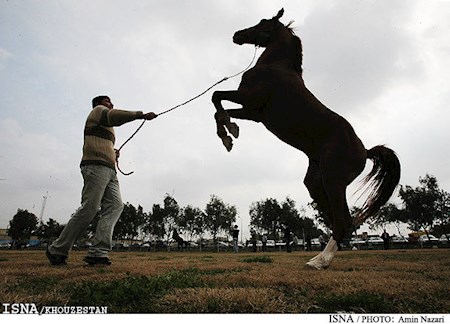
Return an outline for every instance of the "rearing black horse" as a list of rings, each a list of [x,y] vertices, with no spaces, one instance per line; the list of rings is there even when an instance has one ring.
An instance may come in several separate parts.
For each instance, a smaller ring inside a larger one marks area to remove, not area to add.
[[[355,133],[348,121],[322,104],[305,86],[302,76],[302,44],[289,25],[286,26],[279,21],[284,12],[282,8],[273,18],[262,20],[255,26],[236,32],[232,40],[237,44],[252,44],[265,48],[254,67],[243,75],[238,90],[214,92],[212,101],[217,111],[215,115],[217,126],[217,133],[228,151],[232,149],[232,140],[228,133],[237,138],[239,134],[239,128],[230,118],[244,119],[262,123],[271,132],[281,140],[305,153],[309,159],[309,166],[304,181],[312,199],[316,202],[320,210],[326,214],[330,220],[333,235],[324,251],[307,263],[311,267],[319,269],[328,267],[344,237],[350,233],[353,224],[360,224],[367,218],[376,214],[392,195],[400,180],[400,163],[394,152],[390,149],[380,145],[367,150]],[[354,219],[350,216],[346,196],[346,188],[364,169],[367,158],[373,160],[373,169],[365,179],[373,188],[360,214]],[[225,110],[222,105],[223,99],[242,105],[242,108]]]

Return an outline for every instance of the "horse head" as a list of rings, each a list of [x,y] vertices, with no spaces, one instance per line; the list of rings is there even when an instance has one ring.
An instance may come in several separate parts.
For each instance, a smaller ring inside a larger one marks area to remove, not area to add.
[[[243,30],[238,31],[234,34],[233,38],[233,42],[239,45],[247,44],[251,44],[262,47],[266,47],[269,43],[271,39],[272,34],[276,31],[282,27],[286,27],[278,20],[283,16],[284,11],[283,7],[273,18],[269,19],[263,19],[256,25]]]

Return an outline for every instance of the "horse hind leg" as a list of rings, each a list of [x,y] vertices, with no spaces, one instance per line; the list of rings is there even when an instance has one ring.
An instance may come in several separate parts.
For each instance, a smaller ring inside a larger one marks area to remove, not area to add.
[[[327,185],[329,186],[324,186],[327,197],[331,214],[331,225],[333,234],[323,252],[308,262],[307,265],[313,268],[320,269],[324,269],[328,267],[333,259],[338,249],[339,245],[351,230],[352,226],[352,220],[348,208],[346,198],[346,187],[338,185]]]
[[[324,269],[328,268],[336,253],[340,244],[351,228],[352,220],[348,208],[346,198],[346,186],[342,185],[335,181],[328,181],[327,177],[324,177],[322,171],[317,164],[311,161],[304,182],[310,193],[311,197],[317,204],[319,209],[328,216],[333,233],[325,249],[319,254],[306,263],[307,266],[316,269]]]
[[[346,186],[337,185],[333,185],[329,187],[329,191],[328,195],[330,198],[329,200],[333,215],[331,224],[333,232],[333,236],[338,243],[342,242],[351,231],[353,226],[353,221],[351,217],[347,203],[346,194]]]
[[[317,208],[323,213],[330,218],[332,217],[327,195],[324,188],[322,174],[316,162],[310,160],[310,162],[307,173],[304,180],[304,183],[308,190],[311,197],[317,205]],[[305,264],[311,268],[319,270],[328,268],[338,249],[338,243],[331,237],[324,250]]]

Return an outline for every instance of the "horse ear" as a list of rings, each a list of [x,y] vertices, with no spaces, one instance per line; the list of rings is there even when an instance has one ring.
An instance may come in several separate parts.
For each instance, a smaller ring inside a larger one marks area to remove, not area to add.
[[[273,18],[278,19],[279,19],[283,16],[284,12],[284,8],[281,8],[275,17]]]

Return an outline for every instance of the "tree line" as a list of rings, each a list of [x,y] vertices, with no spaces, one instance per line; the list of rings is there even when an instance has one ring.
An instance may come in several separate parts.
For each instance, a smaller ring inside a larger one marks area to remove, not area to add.
[[[204,210],[190,205],[181,208],[176,200],[167,193],[162,204],[153,204],[151,211],[145,212],[141,206],[136,207],[129,203],[125,204],[122,214],[115,227],[113,237],[115,241],[157,241],[170,242],[174,228],[188,241],[195,240],[201,241],[206,237],[212,237],[215,243],[221,237],[227,239],[231,233],[232,224],[236,223],[237,211],[236,207],[225,202],[218,196],[212,194]],[[399,189],[400,206],[390,203],[383,207],[377,215],[367,221],[371,229],[383,228],[388,224],[393,224],[398,227],[402,224],[408,224],[408,228],[414,231],[424,231],[428,234],[432,232],[438,235],[450,233],[450,197],[449,193],[439,188],[437,179],[433,176],[428,174],[424,177],[419,179],[419,187],[414,187],[401,185]],[[317,237],[324,232],[318,226],[329,227],[329,221],[326,215],[319,210],[314,202],[308,204],[314,211],[314,216],[317,222],[307,217],[305,208],[296,209],[296,202],[288,197],[280,203],[275,198],[268,198],[251,203],[249,210],[251,232],[259,234],[266,234],[269,239],[282,240],[288,233],[303,239]],[[42,242],[48,242],[57,238],[65,226],[50,218],[45,224],[40,222],[35,215],[26,210],[19,209],[10,222],[6,233],[20,246],[29,240],[31,236],[37,236]],[[84,235],[79,241],[86,241],[93,236],[100,215],[96,215]],[[352,214],[356,214],[359,208],[353,207]]]
[[[214,242],[220,239],[227,240],[231,233],[233,223],[236,223],[237,213],[236,207],[225,202],[219,197],[215,195],[211,195],[210,199],[203,210],[191,205],[180,207],[177,201],[167,193],[162,204],[154,204],[150,212],[145,212],[142,206],[137,207],[127,202],[114,229],[113,236],[114,241],[155,241],[170,242],[175,228],[188,241],[194,240],[201,241],[206,237],[211,237]],[[282,230],[288,226],[298,234],[306,231],[312,235],[318,235],[323,232],[315,226],[313,220],[306,217],[295,208],[295,202],[288,198],[280,204],[274,198],[259,201],[251,204],[251,228],[259,233],[266,232],[270,238],[279,240],[283,237]],[[27,242],[32,235],[44,242],[49,242],[57,238],[65,226],[51,218],[45,223],[40,223],[36,216],[28,211],[19,209],[17,213],[9,223],[8,233],[19,247]],[[97,214],[89,225],[84,235],[78,239],[78,243],[82,244],[94,235],[97,223],[101,215]]]
[[[448,235],[450,232],[450,194],[444,190],[440,189],[436,177],[426,174],[425,177],[419,177],[419,186],[415,187],[407,185],[401,185],[399,191],[399,197],[402,202],[400,206],[390,203],[381,208],[376,218],[369,220],[369,224],[374,228],[378,228],[388,223],[395,225],[398,229],[401,223],[408,224],[409,229],[416,232],[423,231],[428,235],[432,232],[435,236]]]

